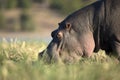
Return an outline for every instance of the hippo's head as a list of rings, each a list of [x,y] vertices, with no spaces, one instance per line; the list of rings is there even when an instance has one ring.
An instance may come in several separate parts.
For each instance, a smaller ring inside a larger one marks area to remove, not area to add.
[[[94,45],[92,33],[89,31],[88,27],[84,28],[86,27],[81,27],[77,26],[79,25],[79,23],[75,23],[75,24],[71,22],[64,21],[60,23],[58,29],[54,30],[51,34],[52,38],[52,40],[48,46],[46,50],[47,55],[48,54],[50,61],[52,60],[57,61],[68,62],[78,61],[81,56],[90,56],[92,51],[93,51]],[[43,52],[39,54],[41,54],[41,55],[45,52]]]
[[[57,30],[53,31],[51,35],[53,39],[50,43],[48,47],[47,48],[47,52],[50,58],[57,61],[62,60],[64,62],[70,62],[79,58],[78,56],[82,56],[83,55],[82,51],[81,46],[79,43],[78,35],[74,29],[73,30],[73,25],[70,23],[61,23],[60,25],[59,23],[59,28]]]

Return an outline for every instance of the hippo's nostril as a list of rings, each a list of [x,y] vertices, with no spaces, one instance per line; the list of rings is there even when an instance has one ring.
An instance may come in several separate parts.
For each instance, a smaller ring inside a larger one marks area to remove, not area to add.
[[[57,38],[61,40],[63,36],[62,32],[58,32],[57,37]]]

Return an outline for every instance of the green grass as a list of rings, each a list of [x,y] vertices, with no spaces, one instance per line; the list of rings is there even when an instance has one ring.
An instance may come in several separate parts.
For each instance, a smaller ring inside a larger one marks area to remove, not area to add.
[[[39,58],[37,56],[39,51],[44,50],[42,49],[46,48],[46,44],[42,42],[33,41],[29,42],[22,41],[16,40],[15,41],[11,40],[11,42],[7,42],[6,40],[2,40],[4,41],[0,42],[0,80],[119,80],[120,78],[119,73],[120,75],[120,69],[119,64],[114,57],[112,57],[106,56],[104,51],[100,51],[97,55],[96,53],[90,58],[89,59],[83,58],[77,63],[67,64],[59,64],[55,63],[49,64],[44,63],[44,61],[40,61],[36,60]]]

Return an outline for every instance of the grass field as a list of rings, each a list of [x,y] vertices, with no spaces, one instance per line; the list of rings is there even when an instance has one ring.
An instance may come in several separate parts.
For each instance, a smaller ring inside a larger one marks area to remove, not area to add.
[[[39,61],[37,59],[38,52],[44,50],[42,49],[46,48],[46,43],[34,41],[28,42],[16,40],[13,41],[11,38],[11,42],[7,42],[5,39],[1,42],[0,43],[0,80],[120,80],[120,65],[114,57],[110,57],[106,55],[104,51],[100,51],[97,55],[95,52],[92,57],[88,59],[82,58],[81,59],[78,63],[66,64],[59,64],[55,63],[49,64],[44,63],[44,61],[43,60]]]

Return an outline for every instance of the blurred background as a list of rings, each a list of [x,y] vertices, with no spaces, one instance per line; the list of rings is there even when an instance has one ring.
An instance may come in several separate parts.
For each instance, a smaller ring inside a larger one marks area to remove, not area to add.
[[[57,28],[58,27],[58,23],[62,21],[66,16],[75,11],[85,6],[90,4],[96,0],[0,0],[0,41],[4,38],[8,40],[18,38],[16,39],[23,40],[27,40],[25,41],[32,40],[39,40],[46,41],[46,42],[50,41],[51,37],[51,32]]]

